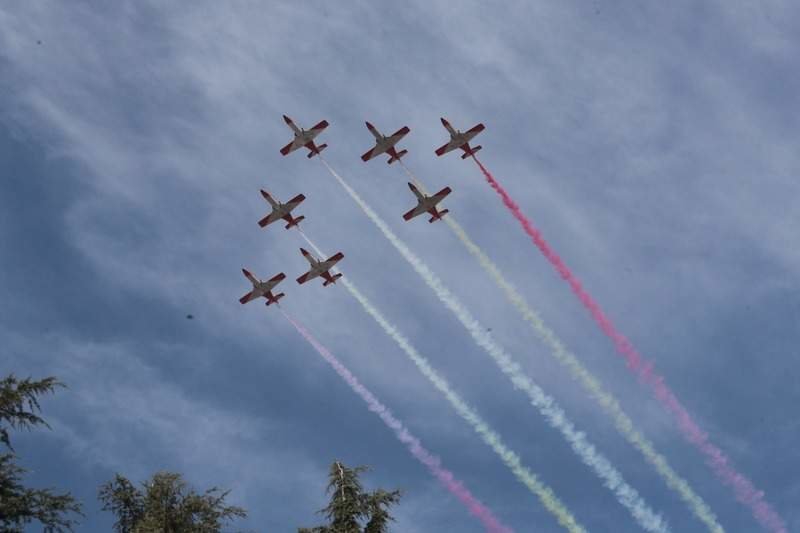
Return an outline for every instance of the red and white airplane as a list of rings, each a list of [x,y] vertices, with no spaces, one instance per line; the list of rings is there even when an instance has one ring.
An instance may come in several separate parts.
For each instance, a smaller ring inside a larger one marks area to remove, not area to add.
[[[366,121],[366,126],[376,139],[376,146],[361,156],[361,159],[366,162],[374,157],[383,153],[388,153],[390,157],[388,161],[389,164],[400,160],[402,156],[406,154],[408,150],[404,150],[397,152],[393,146],[402,139],[410,130],[407,125],[388,137],[383,135],[370,123]]]
[[[284,120],[294,133],[294,140],[279,150],[284,156],[302,147],[306,147],[309,151],[308,157],[310,158],[320,153],[323,149],[327,147],[327,143],[318,146],[314,143],[314,139],[329,125],[327,121],[323,120],[308,130],[298,128],[290,118],[283,114]]]
[[[331,276],[329,270],[345,256],[340,252],[324,261],[320,261],[302,247],[300,250],[302,254],[310,264],[311,268],[308,272],[297,278],[297,282],[301,284],[320,276],[325,280],[323,287],[333,283],[343,275],[339,273]]]
[[[289,223],[285,226],[286,230],[298,225],[305,217],[304,216],[292,217],[291,211],[298,206],[301,202],[305,200],[305,195],[299,194],[284,204],[272,198],[268,192],[262,189],[261,194],[270,205],[273,211],[257,223],[262,228],[280,219]]]
[[[286,294],[282,293],[273,296],[272,289],[286,277],[282,272],[267,281],[261,281],[256,278],[246,269],[242,269],[245,276],[252,283],[253,287],[251,291],[239,299],[240,303],[244,304],[260,297],[265,297],[267,300],[266,305],[268,306],[273,303],[277,303]]]
[[[442,218],[443,215],[449,212],[449,209],[437,210],[436,205],[452,192],[450,187],[446,187],[432,196],[427,196],[421,193],[410,181],[408,185],[417,198],[418,204],[415,208],[404,214],[403,218],[407,221],[426,212],[432,215],[429,221],[431,223]]]
[[[478,146],[471,148],[468,142],[485,128],[483,124],[478,124],[467,131],[463,133],[454,129],[446,119],[441,118],[441,122],[450,134],[451,138],[449,142],[436,150],[435,153],[439,156],[459,148],[465,152],[461,157],[464,159],[477,153],[482,147]]]

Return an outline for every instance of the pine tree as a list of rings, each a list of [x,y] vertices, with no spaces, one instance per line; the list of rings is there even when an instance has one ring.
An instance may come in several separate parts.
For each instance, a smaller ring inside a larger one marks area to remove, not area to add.
[[[22,483],[22,475],[27,471],[14,463],[16,456],[10,440],[10,429],[32,429],[38,426],[50,427],[37,413],[41,411],[38,399],[42,394],[54,392],[55,388],[64,386],[52,376],[39,381],[33,381],[29,378],[19,381],[13,374],[0,381],[0,441],[10,452],[0,453],[0,524],[3,532],[15,533],[24,531],[25,525],[35,521],[40,523],[46,533],[57,533],[72,531],[77,522],[68,515],[73,514],[81,514],[81,505],[68,493],[58,494],[48,489],[28,489]]]
[[[239,507],[226,505],[225,500],[229,492],[213,487],[200,494],[187,487],[180,474],[168,472],[158,472],[149,480],[142,484],[143,490],[138,489],[126,478],[117,474],[113,480],[101,486],[99,492],[99,498],[104,505],[102,509],[111,511],[117,519],[113,529],[118,533],[215,533],[221,531],[223,523],[238,517],[244,518],[248,515],[245,510]]]
[[[400,491],[386,491],[381,489],[368,493],[364,491],[359,479],[360,474],[367,471],[368,467],[361,466],[350,468],[337,461],[331,465],[327,490],[331,495],[330,503],[319,512],[327,518],[328,525],[311,528],[299,528],[297,533],[387,533],[389,522],[393,520],[388,511],[389,506],[398,503],[401,495]]]

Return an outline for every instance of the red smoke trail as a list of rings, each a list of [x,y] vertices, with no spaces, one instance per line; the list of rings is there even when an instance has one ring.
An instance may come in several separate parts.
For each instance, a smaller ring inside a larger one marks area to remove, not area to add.
[[[281,309],[284,316],[295,328],[317,351],[364,401],[368,404],[369,410],[377,414],[396,435],[401,442],[405,444],[414,457],[426,466],[429,470],[444,486],[451,493],[467,507],[470,513],[477,517],[483,524],[487,532],[494,533],[513,533],[513,530],[501,523],[488,508],[478,501],[462,483],[454,477],[453,473],[441,466],[441,460],[423,447],[419,440],[411,434],[373,394],[361,384],[353,374],[328,350],[323,346],[302,326],[290,317]]]
[[[629,368],[651,387],[656,397],[667,410],[677,419],[678,425],[685,438],[697,447],[706,457],[707,461],[721,480],[727,485],[732,487],[737,499],[751,508],[756,519],[768,530],[778,533],[787,533],[786,527],[782,519],[763,498],[764,493],[755,489],[751,481],[730,466],[728,457],[717,447],[708,440],[708,435],[700,429],[691,416],[664,382],[664,378],[654,371],[652,362],[644,360],[634,347],[617,329],[557,254],[552,250],[539,231],[521,211],[519,207],[505,190],[473,154],[474,159],[490,185],[501,197],[504,204],[518,221],[537,247],[570,286],[575,295],[579,298],[603,331],[613,342],[618,353],[626,359]]]

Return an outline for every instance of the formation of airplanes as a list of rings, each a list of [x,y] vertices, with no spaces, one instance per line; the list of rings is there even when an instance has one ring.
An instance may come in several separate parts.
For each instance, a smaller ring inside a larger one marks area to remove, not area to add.
[[[284,120],[294,134],[293,140],[279,150],[284,157],[300,148],[306,148],[308,152],[307,157],[312,158],[326,148],[327,144],[316,145],[315,140],[330,124],[324,119],[306,131],[287,116],[283,115]],[[409,151],[396,149],[396,144],[411,131],[406,125],[389,136],[385,136],[370,123],[366,121],[366,126],[375,139],[375,146],[362,155],[361,159],[366,162],[382,154],[390,156],[386,163],[391,164],[402,159]],[[292,212],[307,198],[301,193],[284,203],[275,199],[266,191],[262,189],[261,194],[271,208],[271,212],[257,222],[263,228],[279,220],[286,221],[285,229],[298,227],[305,216],[292,216]],[[344,254],[339,252],[324,260],[319,259],[301,247],[300,252],[310,265],[310,269],[295,280],[299,285],[319,277],[324,280],[323,287],[332,284],[342,277],[342,273],[330,273],[336,264],[344,258]],[[403,215],[403,219],[408,221],[424,213],[431,215],[430,223],[440,220],[450,210],[437,208],[438,204],[453,191],[449,186],[432,195],[423,194],[414,184],[409,182],[408,186],[417,199],[417,205]],[[441,122],[450,135],[450,141],[435,150],[437,157],[458,149],[463,150],[462,159],[473,156],[483,147],[479,145],[471,148],[470,141],[484,129],[484,124],[478,124],[464,132],[453,128],[445,118],[441,118]],[[262,297],[266,299],[266,306],[277,303],[286,293],[273,294],[273,289],[287,277],[282,271],[266,281],[261,281],[246,269],[242,269],[243,274],[252,283],[252,289],[238,300],[244,304]]]

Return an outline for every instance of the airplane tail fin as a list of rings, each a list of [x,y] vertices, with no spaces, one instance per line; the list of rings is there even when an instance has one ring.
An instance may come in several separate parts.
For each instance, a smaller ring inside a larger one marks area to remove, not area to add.
[[[316,147],[316,150],[311,150],[307,156],[308,158],[312,158],[313,156],[317,155],[328,146],[327,144],[323,144]]]
[[[290,229],[291,227],[298,226],[300,221],[301,221],[306,217],[304,216],[298,216],[300,217],[293,218],[285,227],[285,229]]]
[[[482,146],[479,145],[473,148],[472,148],[464,153],[461,157],[462,159],[466,159],[467,157],[474,156],[478,151],[482,149]]]
[[[323,286],[327,286],[331,284],[335,284],[336,280],[342,277],[342,273],[338,273],[338,274],[331,276],[331,280],[326,280],[323,284]]]
[[[449,209],[443,209],[429,219],[429,223],[432,223],[438,220],[441,220],[444,215],[449,212]]]
[[[409,151],[404,149],[397,153],[396,157],[392,157],[388,160],[388,164],[391,164],[396,161],[398,161]]]
[[[279,300],[285,296],[285,293],[280,293],[268,299],[267,298],[266,306],[268,306],[274,303],[278,303]]]

